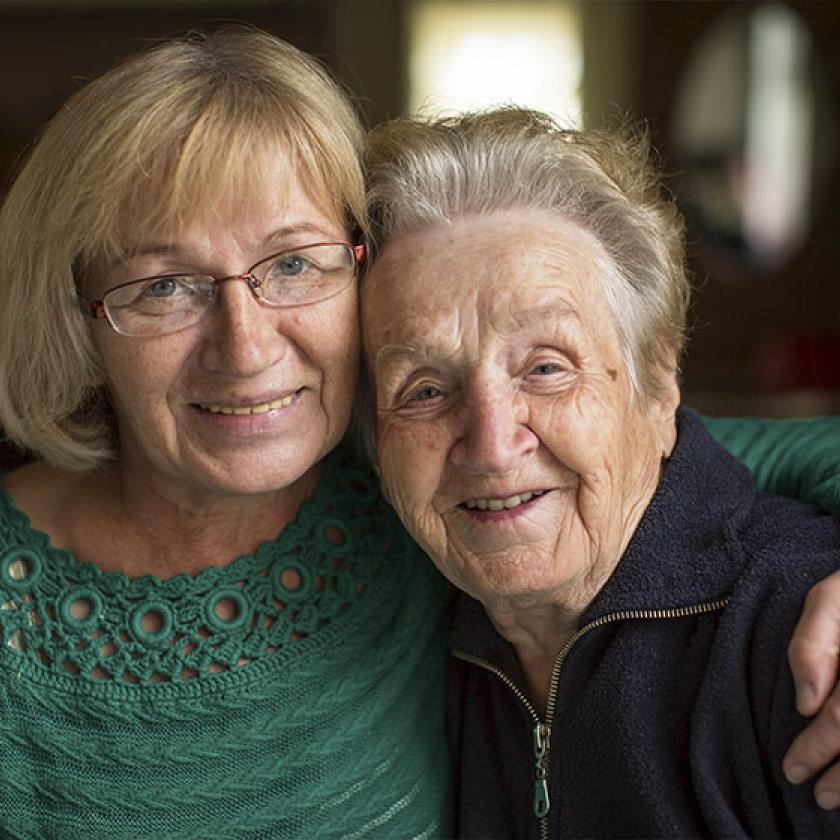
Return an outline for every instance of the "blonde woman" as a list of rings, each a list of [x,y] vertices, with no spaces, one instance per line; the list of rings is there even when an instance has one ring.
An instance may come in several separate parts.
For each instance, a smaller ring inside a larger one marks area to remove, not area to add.
[[[441,594],[433,571],[383,503],[365,465],[341,441],[351,415],[358,353],[356,277],[365,253],[357,238],[365,228],[358,123],[344,95],[313,60],[270,35],[236,30],[166,42],[110,71],[77,93],[48,125],[8,196],[0,219],[0,421],[7,435],[35,459],[6,476],[0,506],[0,706],[1,710],[0,835],[17,838],[142,837],[433,837],[449,835],[447,756],[442,731]]]

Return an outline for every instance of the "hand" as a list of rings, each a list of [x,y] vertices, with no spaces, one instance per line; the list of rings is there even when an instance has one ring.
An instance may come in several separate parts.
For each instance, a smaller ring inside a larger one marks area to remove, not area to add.
[[[801,617],[789,646],[788,655],[796,689],[796,709],[804,716],[816,716],[792,743],[783,761],[783,770],[790,782],[798,784],[810,779],[840,755],[840,687],[838,683],[838,658],[840,654],[840,572],[836,572],[813,588],[807,596]],[[818,805],[828,810],[840,807],[840,763],[835,763],[820,776],[815,785],[814,793]]]

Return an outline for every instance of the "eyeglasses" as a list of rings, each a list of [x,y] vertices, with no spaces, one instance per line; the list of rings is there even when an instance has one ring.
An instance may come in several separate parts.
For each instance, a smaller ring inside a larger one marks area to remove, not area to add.
[[[265,306],[281,308],[302,306],[323,301],[345,290],[356,276],[358,265],[364,260],[365,246],[339,242],[312,244],[286,250],[262,259],[242,274],[219,278],[206,275],[172,273],[125,282],[109,289],[100,300],[88,301],[90,317],[106,320],[115,331],[126,336],[149,337],[173,333],[198,323],[211,311],[216,299],[218,284],[234,280],[244,280],[257,301]]]

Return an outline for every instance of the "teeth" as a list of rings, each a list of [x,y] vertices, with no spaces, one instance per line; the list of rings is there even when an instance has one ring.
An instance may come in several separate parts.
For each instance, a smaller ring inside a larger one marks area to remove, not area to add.
[[[251,406],[225,406],[213,404],[199,404],[201,408],[212,413],[237,416],[266,413],[274,409],[285,407],[291,404],[294,398],[294,393],[287,396],[267,403],[258,404]]]
[[[500,511],[506,509],[512,509],[531,500],[531,499],[542,495],[544,491],[537,491],[533,492],[527,492],[502,499],[496,499],[482,498],[469,500],[465,502],[465,506],[470,509],[477,509],[483,511]]]

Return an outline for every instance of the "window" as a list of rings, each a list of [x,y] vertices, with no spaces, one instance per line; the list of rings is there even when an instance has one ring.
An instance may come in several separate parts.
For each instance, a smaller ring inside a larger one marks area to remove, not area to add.
[[[409,109],[411,114],[439,115],[506,104],[516,104],[549,112],[564,124],[578,126],[581,118],[580,90],[583,61],[579,18],[576,5],[559,1],[481,2],[474,0],[415,0],[409,7]]]

